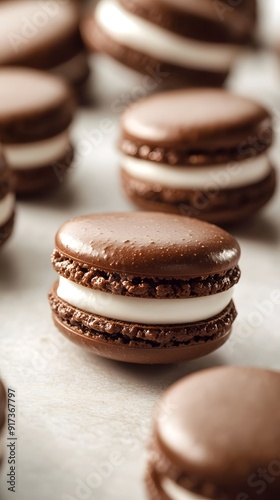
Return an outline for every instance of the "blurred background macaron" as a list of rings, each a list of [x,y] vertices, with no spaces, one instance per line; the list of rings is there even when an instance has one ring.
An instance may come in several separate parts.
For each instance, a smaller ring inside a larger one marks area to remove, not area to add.
[[[14,184],[11,171],[8,167],[4,157],[2,148],[0,145],[0,246],[9,238],[12,232],[14,223],[15,207],[15,203]]]
[[[241,221],[256,212],[268,202],[274,193],[276,184],[276,174],[269,157],[269,149],[273,141],[272,118],[269,112],[258,103],[221,89],[189,89],[165,92],[145,98],[129,107],[124,113],[121,120],[120,158],[121,174],[124,191],[133,202],[144,209],[179,213],[203,219],[218,224],[224,224]]]
[[[75,218],[65,223],[57,232],[52,260],[53,267],[59,275],[59,281],[54,284],[49,296],[54,322],[58,329],[73,342],[101,356],[127,362],[146,364],[172,363],[201,357],[219,348],[228,338],[237,313],[232,299],[234,288],[240,277],[239,261],[240,249],[236,240],[228,233],[217,227],[195,219],[167,214],[138,212],[95,214]]]
[[[1,0],[0,5],[0,67],[9,65],[26,66],[37,69],[48,70],[64,78],[82,94],[89,75],[89,68],[87,54],[80,35],[80,20],[81,12],[77,3],[71,0],[66,1],[50,0],[33,1],[27,0]]]
[[[149,500],[215,500],[219,499],[234,500],[276,500],[280,498],[280,459],[279,455],[280,443],[280,407],[278,401],[280,386],[280,374],[271,371],[245,367],[219,367],[195,373],[182,379],[169,388],[162,398],[155,413],[152,439],[150,444],[147,480]]]
[[[222,85],[238,57],[242,52],[245,46],[251,43],[254,36],[257,15],[256,0],[244,0],[233,5],[226,1],[216,2],[209,0],[155,0],[101,0],[84,19],[82,30],[86,44],[91,49],[108,55],[127,66],[150,77],[163,77],[165,85],[197,85],[218,86]]]
[[[20,67],[21,68],[2,68],[0,72],[0,139],[3,144],[4,152],[8,163],[14,174],[16,193],[22,195],[31,195],[60,185],[73,159],[73,148],[70,141],[69,128],[75,113],[75,100],[72,90],[64,80],[48,73]]]

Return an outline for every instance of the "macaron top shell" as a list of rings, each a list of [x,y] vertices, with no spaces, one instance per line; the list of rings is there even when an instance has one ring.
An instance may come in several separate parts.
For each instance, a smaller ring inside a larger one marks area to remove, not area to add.
[[[0,2],[0,44],[1,48],[0,59],[0,65],[18,64],[24,62],[28,65],[36,62],[36,67],[45,67],[46,57],[42,57],[42,52],[50,58],[54,60],[56,57],[61,58],[62,53],[60,45],[67,43],[67,51],[71,50],[71,46],[73,35],[79,29],[79,15],[77,7],[72,1],[62,2],[36,2],[28,0],[14,0]],[[80,44],[80,40],[75,40],[73,50],[77,50],[76,44]],[[61,50],[57,50],[59,46]]]
[[[171,148],[189,151],[219,150],[235,148],[244,142],[246,144],[251,136],[255,136],[261,140],[264,132],[271,128],[271,118],[267,110],[254,101],[235,95],[228,91],[220,89],[190,89],[165,92],[145,98],[129,107],[122,117],[122,140],[129,140],[137,146],[149,146],[158,148],[158,155],[154,154],[153,161],[160,161],[160,148]],[[272,136],[265,133],[266,147],[271,144]]]
[[[68,257],[96,268],[118,273],[149,277],[164,277],[185,278],[220,273],[236,266],[240,256],[240,249],[236,240],[226,232],[215,226],[191,218],[158,213],[132,212],[130,213],[96,214],[79,217],[66,222],[59,230],[56,236],[56,247],[59,252]]]
[[[274,460],[278,461],[278,471],[280,463],[279,451],[280,447],[280,408],[278,395],[280,390],[280,374],[254,368],[224,367],[203,371],[184,378],[167,391],[159,407],[156,417],[156,436],[160,446],[173,463],[182,471],[182,477],[195,478],[197,484],[213,484],[212,490],[217,492],[209,498],[220,498],[219,494],[224,494],[223,498],[236,499],[235,494],[250,490],[250,498],[255,498],[253,488],[247,485],[251,474],[256,474],[260,468],[267,468]],[[277,479],[263,498],[277,498],[268,494],[277,491],[280,499],[280,481],[278,473]]]
[[[74,98],[71,90],[63,80],[55,76],[36,70],[24,68],[3,68],[0,72],[0,132],[2,141],[12,143],[43,139],[59,133],[69,126],[72,120],[75,106]]]

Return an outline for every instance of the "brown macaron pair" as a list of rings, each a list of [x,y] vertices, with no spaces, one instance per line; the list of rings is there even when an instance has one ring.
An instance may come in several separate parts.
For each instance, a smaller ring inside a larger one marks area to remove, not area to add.
[[[273,140],[272,118],[269,112],[256,102],[221,89],[192,89],[174,91],[153,95],[134,104],[125,111],[121,121],[120,158],[121,174],[124,191],[131,200],[141,208],[192,216],[217,224],[225,224],[242,221],[247,217],[253,215],[269,201],[275,191],[276,181],[276,173],[269,157],[269,150]]]
[[[171,363],[197,358],[205,355],[220,347],[229,337],[236,312],[232,297],[234,288],[240,277],[239,265],[240,249],[238,243],[231,235],[217,227],[201,221],[177,215],[145,212],[95,214],[79,217],[66,222],[57,232],[52,262],[59,278],[48,295],[55,324],[62,333],[75,343],[105,357],[128,362],[148,364]]]
[[[72,90],[62,79],[44,72],[26,68],[14,67],[16,68],[2,68],[0,72],[0,138],[8,164],[12,170],[15,181],[16,194],[25,195],[35,194],[60,185],[64,178],[65,174],[72,162],[74,153],[70,138],[69,129],[73,119],[75,110],[75,100]]]

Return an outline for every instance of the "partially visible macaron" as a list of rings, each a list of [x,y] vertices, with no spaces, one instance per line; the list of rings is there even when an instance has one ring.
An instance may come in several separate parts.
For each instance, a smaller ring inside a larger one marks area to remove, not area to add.
[[[27,0],[5,0],[0,2],[0,66],[14,65],[19,66],[26,66],[37,69],[48,70],[64,78],[77,89],[82,91],[89,74],[89,69],[86,51],[83,45],[79,30],[80,14],[78,7],[72,0],[63,1],[59,0],[43,1],[38,2]]]
[[[14,188],[11,170],[8,167],[3,154],[2,148],[0,145],[0,246],[5,243],[10,236],[12,232],[14,223],[15,207],[15,199]]]
[[[146,98],[130,106],[124,113],[121,121],[120,158],[121,172],[124,191],[133,202],[144,209],[184,214],[219,224],[223,224],[240,221],[256,212],[268,202],[274,193],[276,184],[276,175],[268,154],[273,139],[272,118],[269,112],[256,102],[221,89],[191,89],[166,92]]]
[[[193,0],[137,0],[101,0],[95,9],[85,19],[82,30],[86,43],[90,49],[102,52],[131,68],[147,75],[150,81],[154,79],[157,84],[171,82],[181,84],[218,86],[222,84],[246,44],[252,40],[256,17],[256,0],[245,0],[230,7],[227,2],[214,2],[210,0],[197,1]]]
[[[1,465],[3,458],[4,448],[4,444],[2,438],[3,430],[5,422],[6,404],[6,392],[3,385],[0,380],[0,465]]]
[[[280,496],[280,407],[279,402],[280,374],[271,371],[244,367],[220,367],[195,373],[181,380],[167,390],[162,398],[155,415],[153,433],[150,447],[147,480],[149,500],[278,500]]]
[[[138,212],[130,213],[96,214],[79,217],[66,222],[57,232],[52,261],[53,267],[60,276],[49,294],[49,298],[55,324],[62,333],[75,343],[105,357],[128,362],[148,364],[169,363],[184,361],[206,355],[220,347],[229,337],[236,312],[232,297],[234,287],[241,276],[238,265],[240,249],[236,240],[220,228],[195,219],[167,214]]]
[[[23,195],[35,194],[60,185],[68,168],[71,164],[73,157],[73,149],[70,141],[69,130],[75,111],[75,100],[71,88],[62,79],[44,72],[25,68],[3,68],[0,72],[0,140],[2,141],[7,161],[13,172],[15,180],[15,188],[17,193]]]

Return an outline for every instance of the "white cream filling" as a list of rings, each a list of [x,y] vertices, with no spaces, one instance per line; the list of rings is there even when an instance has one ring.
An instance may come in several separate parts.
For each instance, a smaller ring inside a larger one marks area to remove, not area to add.
[[[233,292],[233,288],[229,289],[228,291],[205,297],[182,299],[150,299],[122,296],[90,289],[75,283],[60,276],[57,292],[58,297],[71,305],[86,312],[117,320],[145,324],[173,324],[192,323],[208,319],[222,312],[228,305],[232,298]]]
[[[80,80],[88,71],[88,65],[87,56],[85,52],[81,52],[69,60],[64,63],[58,65],[51,69],[51,72],[57,75],[62,76],[67,80],[73,83]]]
[[[189,492],[180,486],[178,485],[173,481],[167,478],[163,478],[161,482],[161,485],[162,489],[170,499],[171,500],[207,500],[206,498],[195,494],[191,492]]]
[[[69,146],[69,131],[67,130],[56,136],[45,140],[23,144],[9,144],[4,146],[5,153],[9,167],[16,170],[25,169],[23,170],[36,168],[41,166],[43,167],[53,162],[62,158],[65,154]]]
[[[14,194],[10,192],[0,200],[0,226],[2,226],[9,220],[12,215],[14,211],[15,203],[15,196]]]
[[[204,189],[216,187],[223,189],[237,188],[255,183],[263,179],[269,174],[271,167],[267,154],[265,153],[256,157],[238,162],[218,165],[212,165],[191,167],[179,166],[171,166],[123,155],[121,158],[121,166],[126,172],[134,177],[166,186],[180,189],[185,188]]]
[[[104,32],[117,41],[140,52],[170,63],[184,67],[188,67],[216,71],[227,71],[230,67],[240,52],[240,47],[227,44],[210,43],[193,40],[170,32],[162,28],[128,12],[124,9],[114,0],[103,0],[97,5],[96,12],[96,20]]]

